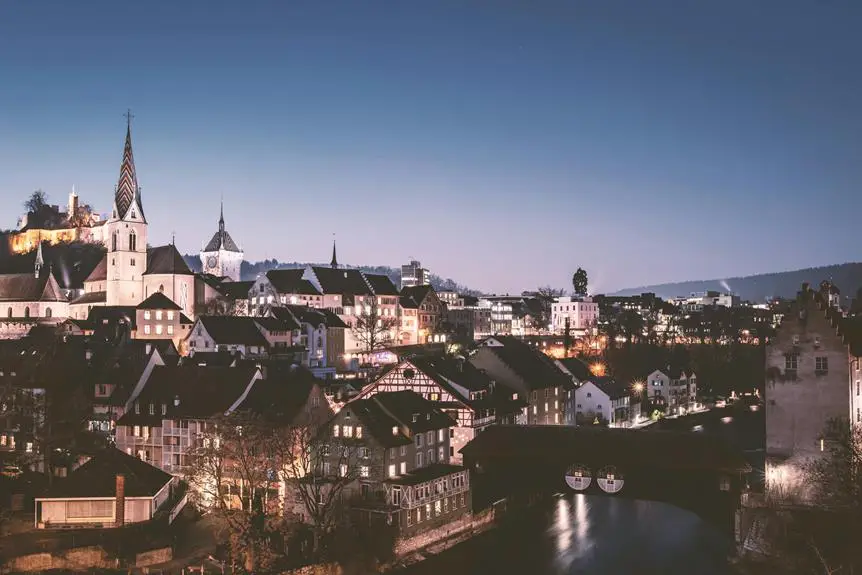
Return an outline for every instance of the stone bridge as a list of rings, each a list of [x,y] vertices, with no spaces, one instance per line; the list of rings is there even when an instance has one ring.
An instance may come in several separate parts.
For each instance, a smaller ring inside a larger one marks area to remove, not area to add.
[[[528,503],[539,496],[561,492],[571,492],[667,502],[695,513],[729,533],[734,533],[736,512],[747,486],[744,476],[752,470],[743,455],[726,444],[721,438],[695,432],[612,429],[595,426],[491,426],[480,433],[461,450],[465,465],[470,469],[474,509],[481,509],[505,499],[509,509]]]

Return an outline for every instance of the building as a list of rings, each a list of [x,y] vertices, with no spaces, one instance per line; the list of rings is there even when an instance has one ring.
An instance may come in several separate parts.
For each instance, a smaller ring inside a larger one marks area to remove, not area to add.
[[[450,440],[456,422],[440,408],[411,390],[378,393],[351,401],[344,406],[332,421],[328,430],[331,460],[324,463],[324,472],[345,476],[350,471],[342,453],[346,447],[357,451],[358,478],[344,489],[353,512],[365,524],[394,525],[400,538],[406,538],[456,521],[470,514],[471,506],[469,474],[465,468],[448,462],[452,448]]]
[[[203,272],[218,277],[224,277],[236,282],[241,281],[241,265],[244,257],[243,250],[239,248],[225,228],[222,204],[218,226],[218,230],[206,246],[201,250],[200,257]]]
[[[104,225],[104,235],[107,252],[102,260],[84,282],[84,294],[69,304],[71,317],[86,320],[94,307],[115,306],[135,306],[157,291],[165,294],[169,299],[178,304],[187,317],[194,318],[197,312],[195,299],[197,279],[173,244],[149,248],[148,243],[148,223],[144,213],[140,189],[138,183],[132,148],[130,123],[128,123],[123,156],[118,183],[116,187],[111,215]]]
[[[188,336],[186,343],[188,351],[192,355],[198,352],[226,352],[244,357],[264,357],[269,354],[270,344],[255,318],[235,316],[200,316]],[[285,332],[291,332],[295,326],[285,323]]]
[[[578,298],[567,296],[557,298],[551,305],[551,328],[554,333],[559,334],[563,333],[568,325],[570,329],[579,332],[596,327],[599,315],[598,305],[590,297]]]
[[[575,389],[576,413],[575,419],[578,425],[603,424],[612,427],[629,427],[638,420],[640,413],[640,403],[632,404],[628,386],[609,377],[592,377]]]
[[[39,244],[33,273],[0,274],[0,331],[0,339],[20,338],[27,334],[34,325],[47,323],[55,325],[69,316],[68,300],[59,285],[51,269],[44,267],[41,244]]]
[[[665,406],[669,414],[681,414],[695,406],[697,398],[697,378],[695,372],[672,366],[668,366],[662,370],[655,370],[645,377],[647,396],[652,403]]]
[[[451,307],[447,305],[445,316],[445,321],[451,333],[452,339],[466,344],[486,338],[492,334],[491,310],[487,308],[481,308],[477,306],[469,307]]]
[[[518,423],[536,425],[561,425],[567,422],[566,411],[567,401],[575,387],[573,379],[556,366],[554,361],[536,348],[511,336],[492,336],[484,341],[469,360],[474,366],[482,370],[497,382],[516,392],[519,399],[525,400],[529,404],[524,409]]]
[[[180,307],[161,292],[155,292],[136,306],[136,322],[137,328],[135,337],[139,339],[166,339],[173,340],[175,345],[179,348],[179,343],[187,337],[190,332],[191,326],[189,321],[183,321],[184,315]]]
[[[862,355],[862,332],[858,318],[843,317],[827,281],[817,291],[805,283],[789,308],[775,334],[768,342],[766,354],[766,382],[764,395],[766,414],[766,472],[767,488],[779,493],[798,488],[805,494],[803,469],[807,461],[820,456],[825,449],[825,435],[831,421],[840,420],[862,424],[862,371],[859,366]]]
[[[452,429],[451,448],[447,457],[450,462],[457,463],[461,461],[459,451],[483,429],[493,424],[514,424],[519,413],[526,405],[526,401],[513,390],[498,383],[482,371],[463,359],[439,356],[422,357],[414,356],[396,364],[375,381],[364,388],[358,398],[367,398],[379,393],[409,391],[416,393],[447,413],[456,422]]]
[[[411,287],[402,288],[399,303],[400,309],[399,334],[397,340],[397,345],[410,345],[447,342],[447,332],[443,328],[446,315],[445,305],[438,297],[432,286],[425,284]]]
[[[420,262],[412,259],[409,264],[401,265],[401,289],[408,288],[430,284],[430,274],[428,270],[422,267]]]
[[[153,518],[158,511],[167,508],[179,487],[179,481],[169,474],[132,456],[123,453],[110,447],[91,458],[51,489],[45,497],[38,497],[35,501],[35,520],[37,528],[100,528],[119,527],[125,524],[147,521]]]
[[[709,291],[705,292],[698,292],[692,293],[688,296],[674,298],[671,302],[685,312],[694,312],[701,311],[706,307],[737,307],[742,304],[739,296],[731,293],[723,293],[716,291]]]

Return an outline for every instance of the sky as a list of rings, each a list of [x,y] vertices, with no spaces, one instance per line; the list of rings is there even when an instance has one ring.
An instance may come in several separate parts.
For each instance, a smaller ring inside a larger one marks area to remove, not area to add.
[[[216,230],[220,198],[224,198],[226,227],[250,260],[328,261],[334,232],[342,263],[397,266],[414,257],[437,274],[487,292],[514,293],[548,284],[571,289],[571,273],[579,266],[588,270],[592,292],[602,292],[668,281],[719,278],[860,260],[862,191],[862,6],[858,0],[590,0],[364,0],[143,2],[39,0],[0,3],[0,229],[14,226],[25,199],[34,189],[44,189],[53,203],[65,203],[73,184],[83,202],[109,213],[122,155],[126,109],[131,107],[135,158],[152,245],[175,241],[182,252],[196,253]]]

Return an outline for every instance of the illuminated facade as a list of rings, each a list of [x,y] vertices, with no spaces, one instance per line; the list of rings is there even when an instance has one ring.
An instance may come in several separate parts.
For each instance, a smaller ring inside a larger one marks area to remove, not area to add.
[[[576,298],[565,296],[557,298],[551,305],[551,321],[552,331],[557,334],[563,334],[568,323],[570,330],[581,331],[596,327],[599,315],[598,304],[588,297],[584,298]]]
[[[225,228],[223,209],[222,205],[218,226],[218,230],[207,245],[201,250],[200,256],[203,272],[218,277],[226,277],[233,281],[240,281],[241,269],[244,254],[241,248],[239,248]]]

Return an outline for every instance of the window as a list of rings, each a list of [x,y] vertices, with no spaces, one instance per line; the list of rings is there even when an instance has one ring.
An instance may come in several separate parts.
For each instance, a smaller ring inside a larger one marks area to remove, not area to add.
[[[166,312],[167,316],[167,320],[173,320],[174,318],[174,311],[172,310],[170,310]]]
[[[423,455],[421,452],[417,452],[416,455],[416,467],[418,468],[423,466]]]
[[[587,398],[591,398],[591,392],[588,392],[587,394]]]
[[[25,307],[24,314],[24,318],[29,318],[30,316],[30,311],[29,306],[27,307]]]
[[[358,438],[362,438],[362,427],[360,426],[356,426],[355,431],[355,437]]]
[[[167,334],[169,335],[173,335],[174,332],[173,325],[168,325],[167,328]]]
[[[785,370],[798,370],[798,361],[799,353],[788,353],[785,357]]]
[[[333,436],[335,437],[339,437],[340,433],[340,426],[338,425],[334,425],[333,428]]]
[[[359,450],[359,457],[362,458],[369,458],[370,456],[370,452],[369,448],[365,447],[360,447]]]
[[[155,315],[156,320],[162,320],[162,310],[156,310]]]
[[[155,411],[155,407],[153,403],[150,403],[149,406],[149,415],[154,415]]]
[[[433,444],[435,439],[435,435],[434,431],[428,431],[426,435],[426,443],[429,444]]]
[[[394,435],[398,435],[398,428],[397,426],[393,426],[392,429],[392,434]]]
[[[129,235],[129,250],[131,251],[135,251],[136,249],[136,235],[134,231],[131,231]]]
[[[156,333],[157,335],[161,335],[163,331],[163,325],[161,324],[157,324],[156,327]]]
[[[434,461],[434,450],[430,448],[427,452],[427,462],[430,466]]]
[[[112,235],[112,251],[117,251],[118,235],[115,231]]]
[[[146,320],[150,320],[151,318],[151,313],[149,310],[145,310],[144,313],[144,319]]]
[[[12,307],[8,307],[7,312],[7,316],[8,318],[12,318],[13,316],[13,311]]]
[[[348,438],[353,437],[353,428],[352,426],[344,425],[342,431],[343,437]]]
[[[438,442],[442,443],[445,439],[446,430],[445,429],[441,429],[439,430],[438,431]]]
[[[390,464],[388,468],[388,476],[391,477],[395,477],[396,475],[396,467],[394,464]]]
[[[401,486],[394,486],[392,489],[392,505],[398,506],[401,502]]]
[[[47,307],[45,311],[45,317],[47,318],[51,318],[52,316],[52,311],[50,307]]]
[[[348,465],[343,463],[339,465],[339,476],[342,477],[347,477],[348,469]]]
[[[416,437],[415,442],[417,447],[422,447],[423,443],[423,437],[421,434],[417,434]]]
[[[402,475],[407,473],[406,461],[402,461],[400,464],[400,472]]]
[[[144,325],[144,333],[146,334],[150,334],[151,332],[151,327],[149,324],[145,324],[147,325]]]
[[[823,373],[824,374],[828,372],[828,357],[825,356],[815,357],[815,371],[819,373]]]
[[[437,458],[439,462],[443,462],[445,458],[445,450],[442,446],[438,448],[438,456]]]

